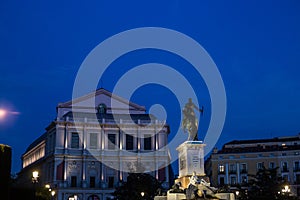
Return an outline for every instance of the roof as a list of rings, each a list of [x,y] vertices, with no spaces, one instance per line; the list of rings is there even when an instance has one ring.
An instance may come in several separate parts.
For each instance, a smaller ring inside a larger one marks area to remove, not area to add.
[[[278,137],[267,139],[263,139],[241,140],[234,140],[227,143],[223,145],[222,149],[217,152],[218,154],[227,153],[236,153],[265,152],[277,151],[296,150],[300,150],[300,134],[295,136],[282,137]]]
[[[100,88],[95,91],[94,91],[82,96],[71,100],[63,103],[59,103],[57,107],[57,108],[70,107],[74,104],[94,97],[101,94],[104,94],[112,98],[129,105],[130,106],[131,106],[138,110],[145,111],[146,111],[145,107],[129,101],[128,100],[114,94],[113,94],[105,89],[104,88]]]
[[[233,144],[231,145],[240,144],[248,144],[255,143],[253,144],[258,143],[264,143],[281,142],[288,142],[298,140],[300,140],[300,135],[296,136],[284,137],[277,137],[269,139],[261,139],[245,140],[234,140],[225,144],[226,145],[228,145]]]
[[[247,147],[242,147],[228,148],[230,147],[225,148],[223,147],[220,151],[219,149],[218,154],[231,153],[243,153],[260,152],[266,152],[279,151],[296,150],[300,150],[300,145],[289,145],[285,146],[273,145],[271,146],[265,146]]]
[[[47,136],[47,133],[45,133],[39,137],[35,140],[33,140],[35,141],[31,143],[27,148],[24,154],[22,155],[24,155],[39,144],[45,140]]]

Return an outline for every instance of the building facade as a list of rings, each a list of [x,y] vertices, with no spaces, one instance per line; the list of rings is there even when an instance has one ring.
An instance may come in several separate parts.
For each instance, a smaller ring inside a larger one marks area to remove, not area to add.
[[[23,155],[22,160],[23,167],[18,178],[19,184],[31,184],[32,172],[36,170],[39,174],[38,185],[42,187],[47,184],[55,191],[55,199],[61,200],[78,199],[86,200],[97,199],[104,200],[111,199],[111,194],[114,190],[122,181],[126,181],[128,173],[133,172],[144,172],[152,175],[168,186],[169,174],[169,163],[170,159],[169,152],[166,146],[169,132],[169,126],[163,121],[159,121],[153,116],[146,113],[145,107],[135,104],[113,94],[104,89],[100,89],[95,92],[91,93],[68,102],[58,104],[57,109],[57,118],[46,128],[46,132],[31,144]]]
[[[6,200],[10,199],[9,198],[9,188],[11,176],[11,164],[12,154],[12,150],[10,146],[4,144],[0,144],[0,185],[1,199]]]
[[[292,193],[300,196],[300,135],[295,136],[274,138],[270,139],[233,141],[225,144],[221,150],[215,148],[205,164],[206,174],[210,177],[212,186],[230,185],[231,186],[242,185],[248,182],[250,178],[250,175],[255,175],[259,169],[266,168],[274,168],[278,167],[278,173],[284,179],[290,183]]]

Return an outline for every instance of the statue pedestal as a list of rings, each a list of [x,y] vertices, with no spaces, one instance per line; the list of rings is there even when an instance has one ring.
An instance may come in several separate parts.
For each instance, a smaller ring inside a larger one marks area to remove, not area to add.
[[[198,177],[205,177],[204,166],[204,148],[206,145],[201,141],[187,141],[178,146],[176,150],[178,151],[179,159],[179,176],[176,182],[181,182],[181,186],[185,188],[187,188],[187,187],[189,183],[189,179],[192,175],[194,171]]]

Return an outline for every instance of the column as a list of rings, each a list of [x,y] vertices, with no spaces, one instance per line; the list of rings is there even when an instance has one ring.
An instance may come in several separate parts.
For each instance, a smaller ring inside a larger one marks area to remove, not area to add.
[[[165,168],[165,174],[166,180],[165,180],[168,184],[169,182],[169,169],[168,165],[169,167],[168,163],[166,163]]]
[[[237,173],[237,183],[239,184],[241,182],[240,179],[240,170],[239,163],[236,163],[236,167],[237,171],[236,169]]]
[[[229,174],[228,169],[229,171],[228,164],[227,162],[225,165],[226,174],[225,179],[225,184],[229,184]]]

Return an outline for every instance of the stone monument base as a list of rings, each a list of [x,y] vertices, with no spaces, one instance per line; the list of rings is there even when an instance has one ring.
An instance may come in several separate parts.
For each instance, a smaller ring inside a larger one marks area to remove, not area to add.
[[[154,200],[167,200],[167,196],[156,196],[155,195]]]
[[[181,187],[183,188],[187,188],[190,182],[190,179],[191,175],[187,175],[187,176],[177,178],[175,181],[175,184],[179,182],[181,183]],[[208,183],[210,183],[209,178],[208,176],[202,175],[203,176],[198,176],[199,180],[203,179],[205,181]]]
[[[186,195],[183,193],[170,193],[168,190],[167,196],[167,200],[185,200],[186,199]]]

